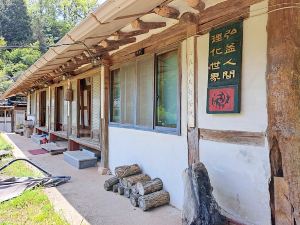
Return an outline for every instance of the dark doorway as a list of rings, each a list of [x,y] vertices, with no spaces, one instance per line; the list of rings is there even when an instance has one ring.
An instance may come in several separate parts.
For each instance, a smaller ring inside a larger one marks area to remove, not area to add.
[[[42,127],[46,126],[46,91],[42,91],[41,93],[40,91],[40,100],[39,98],[40,102],[39,102],[40,107],[39,111],[40,119],[40,126]]]
[[[56,106],[55,104],[56,112],[56,123],[55,121],[56,127],[55,125],[56,131],[62,131],[63,129],[63,122],[64,114],[63,110],[64,106],[64,99],[63,88],[61,85],[60,87],[56,87]]]
[[[81,137],[85,137],[90,136],[91,132],[91,83],[90,78],[84,78],[86,79],[82,79],[78,82],[80,82],[79,87],[80,85],[79,96],[79,117],[80,135]]]

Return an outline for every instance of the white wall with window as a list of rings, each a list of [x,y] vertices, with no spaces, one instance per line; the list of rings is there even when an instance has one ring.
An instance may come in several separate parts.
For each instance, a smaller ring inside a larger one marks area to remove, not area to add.
[[[142,168],[145,173],[149,174],[152,178],[159,177],[163,180],[165,189],[170,192],[171,198],[171,204],[178,208],[182,208],[183,198],[183,185],[181,175],[183,171],[187,166],[187,161],[186,112],[186,76],[181,74],[179,63],[180,62],[178,49],[164,53],[155,55],[140,56],[136,60],[111,69],[110,108],[109,143],[109,165],[111,169],[123,164],[138,163]]]

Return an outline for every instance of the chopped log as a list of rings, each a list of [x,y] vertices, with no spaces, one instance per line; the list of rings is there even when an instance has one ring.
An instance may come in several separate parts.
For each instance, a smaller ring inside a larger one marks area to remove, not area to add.
[[[177,19],[180,14],[179,10],[176,9],[172,7],[166,5],[164,6],[157,7],[153,10],[157,15],[168,18]]]
[[[124,188],[124,195],[125,197],[130,198],[131,190],[131,188]]]
[[[132,193],[133,194],[139,194],[137,187],[137,184],[131,187]]]
[[[156,178],[152,180],[144,183],[138,182],[136,185],[137,190],[140,195],[146,195],[154,192],[159,191],[163,189],[163,183],[161,179],[157,178]]]
[[[137,194],[131,193],[130,197],[130,201],[131,203],[134,207],[138,207],[139,206],[138,201],[138,200],[141,195]]]
[[[140,208],[144,210],[142,211],[146,211],[152,208],[156,208],[156,207],[164,205],[169,204],[170,200],[170,196],[168,192],[163,190],[156,192],[147,195],[141,196],[139,197],[138,202]]]
[[[142,182],[149,181],[152,179],[146,174],[137,174],[139,175],[135,175],[128,177],[122,179],[122,185],[125,187],[130,187],[134,186],[137,182]]]
[[[118,178],[122,178],[137,174],[138,174],[142,172],[140,168],[137,164],[132,164],[134,165],[128,165],[117,167],[115,169],[115,173]]]
[[[104,182],[104,189],[107,191],[109,191],[113,189],[113,185],[117,184],[118,182],[119,184],[119,179],[115,176],[110,178]]]
[[[115,193],[119,192],[118,191],[119,183],[114,185],[113,186],[112,191]]]
[[[120,195],[124,195],[124,190],[125,188],[120,184],[118,187],[118,194]]]
[[[182,214],[182,224],[185,225],[203,224],[216,225],[223,225],[227,224],[226,218],[220,213],[220,209],[212,194],[212,188],[208,174],[204,164],[199,162],[194,164],[184,171],[183,177],[184,181],[185,190],[184,191],[184,202]]]

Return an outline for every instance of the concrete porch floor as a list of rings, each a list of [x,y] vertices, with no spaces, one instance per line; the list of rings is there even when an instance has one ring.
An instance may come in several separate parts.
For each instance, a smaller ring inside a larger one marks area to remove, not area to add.
[[[40,149],[39,145],[31,141],[31,139],[15,134],[7,134],[8,138],[17,146],[16,155],[21,158],[23,154],[35,163],[54,175],[64,175],[72,177],[70,182],[56,188],[51,188],[45,189],[55,208],[62,211],[63,216],[67,219],[70,224],[114,225],[177,225],[181,224],[181,215],[180,211],[173,207],[169,206],[163,206],[147,212],[144,212],[138,208],[133,207],[128,199],[115,193],[105,191],[103,187],[104,181],[110,176],[102,176],[97,172],[97,168],[91,168],[80,170],[72,167],[63,160],[63,155],[57,155],[53,156],[49,154],[35,155],[31,155],[27,150]],[[18,153],[18,148],[22,151]]]

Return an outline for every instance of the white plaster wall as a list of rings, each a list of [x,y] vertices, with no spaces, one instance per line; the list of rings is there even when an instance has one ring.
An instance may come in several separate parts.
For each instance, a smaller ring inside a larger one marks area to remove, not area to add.
[[[201,140],[200,142],[201,160],[207,168],[213,188],[213,193],[218,203],[223,210],[223,214],[244,224],[267,225],[271,224],[270,217],[269,195],[268,188],[268,184],[270,176],[269,158],[269,154],[265,147],[250,146],[220,143]]]
[[[200,159],[206,165],[214,190],[214,196],[226,215],[242,223],[260,225],[271,225],[270,216],[268,183],[270,178],[269,151],[267,145],[261,147],[221,143],[209,141],[200,140]],[[267,55],[267,34],[266,30],[267,20],[267,13],[259,16],[254,16],[254,13],[258,13],[259,9],[266,8],[268,2],[264,1],[251,7],[252,12],[250,18],[244,21],[244,31],[243,48],[241,114],[210,115],[206,113],[207,84],[208,80],[208,51],[209,34],[198,37],[199,97],[199,128],[221,130],[232,130],[258,132],[265,132],[267,128],[266,85],[265,75],[266,71]]]
[[[126,164],[131,164],[136,163],[140,165],[144,172],[148,174],[153,178],[158,177],[162,179],[166,190],[170,192],[171,204],[178,208],[182,209],[184,189],[183,191],[182,172],[187,166],[187,145],[186,138],[187,137],[150,132],[122,128],[110,127],[109,130],[109,166],[111,170],[118,166]]]

